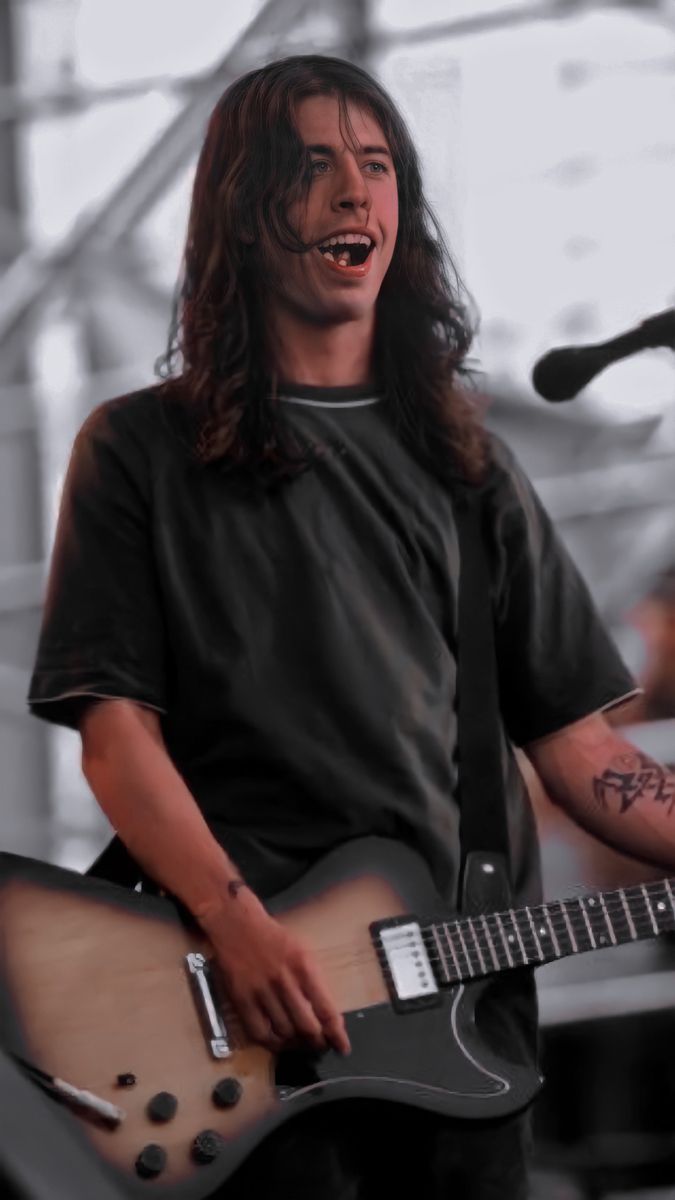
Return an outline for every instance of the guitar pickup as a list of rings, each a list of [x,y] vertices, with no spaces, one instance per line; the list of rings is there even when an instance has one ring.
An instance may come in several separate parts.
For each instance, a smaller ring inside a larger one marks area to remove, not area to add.
[[[408,916],[371,923],[370,930],[395,1010],[401,1012],[434,1006],[440,1003],[441,996],[419,922],[415,918]]]

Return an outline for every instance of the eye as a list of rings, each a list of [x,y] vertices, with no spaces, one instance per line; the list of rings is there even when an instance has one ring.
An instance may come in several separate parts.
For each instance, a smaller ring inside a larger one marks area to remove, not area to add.
[[[384,163],[377,161],[373,161],[367,164],[369,166],[377,167],[381,169],[381,170],[374,173],[378,174],[383,173],[383,174],[388,173],[388,167]]]
[[[311,163],[311,169],[313,173],[317,167],[323,166],[327,167],[330,165],[327,160],[313,160]],[[324,173],[322,172],[316,172],[319,173]]]

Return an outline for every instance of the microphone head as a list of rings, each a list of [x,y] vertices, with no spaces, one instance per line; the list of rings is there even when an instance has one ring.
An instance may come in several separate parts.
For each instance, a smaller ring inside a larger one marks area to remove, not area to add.
[[[578,347],[570,346],[554,349],[543,356],[534,366],[531,377],[534,388],[545,399],[554,403],[571,399],[589,383],[591,379],[609,365],[644,349],[665,346],[675,349],[675,309],[669,309],[643,321],[640,325],[605,342]]]
[[[570,346],[552,350],[543,356],[534,366],[531,377],[533,386],[540,396],[549,402],[556,403],[568,400],[576,396],[607,363],[601,348],[596,346],[576,347]]]

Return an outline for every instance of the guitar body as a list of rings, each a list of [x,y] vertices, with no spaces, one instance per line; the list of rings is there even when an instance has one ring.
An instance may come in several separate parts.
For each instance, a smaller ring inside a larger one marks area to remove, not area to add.
[[[218,999],[229,1042],[227,1058],[213,1057],[199,1000],[185,962],[189,954],[210,955],[207,941],[176,904],[13,855],[0,855],[0,914],[4,1048],[49,1073],[125,1109],[125,1118],[115,1126],[80,1110],[61,1113],[93,1147],[126,1194],[200,1200],[222,1183],[271,1129],[300,1111],[339,1097],[378,1097],[464,1118],[493,1118],[517,1111],[531,1100],[541,1083],[535,1069],[499,1060],[479,1039],[473,1014],[484,982],[462,983],[440,990],[434,1007],[396,1007],[370,928],[371,924],[412,913],[424,920],[444,914],[429,874],[420,857],[398,843],[371,838],[352,842],[331,853],[269,906],[279,920],[299,934],[318,956],[334,1000],[345,1016],[353,1053],[347,1059],[335,1053],[274,1055],[247,1040],[225,996]],[[167,1162],[156,1179],[140,1179],[135,1163],[149,1142],[163,1146]],[[160,1123],[148,1116],[147,1103],[160,1092],[173,1093],[178,1102],[174,1117]],[[217,1158],[208,1163],[196,1162],[192,1148],[196,1136],[209,1129],[219,1134]],[[235,1082],[236,1102],[223,1109],[213,1101],[213,1088],[225,1078]],[[130,1087],[117,1082],[125,1074],[136,1078]]]

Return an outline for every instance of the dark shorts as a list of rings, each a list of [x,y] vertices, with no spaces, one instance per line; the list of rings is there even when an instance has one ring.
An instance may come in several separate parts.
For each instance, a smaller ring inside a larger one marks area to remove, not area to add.
[[[310,1200],[422,1200],[524,1200],[528,1197],[527,1170],[530,1144],[530,1123],[527,1114],[495,1122],[457,1122],[418,1110],[381,1102],[352,1100],[327,1104],[284,1125],[266,1139],[217,1194],[219,1200]]]

